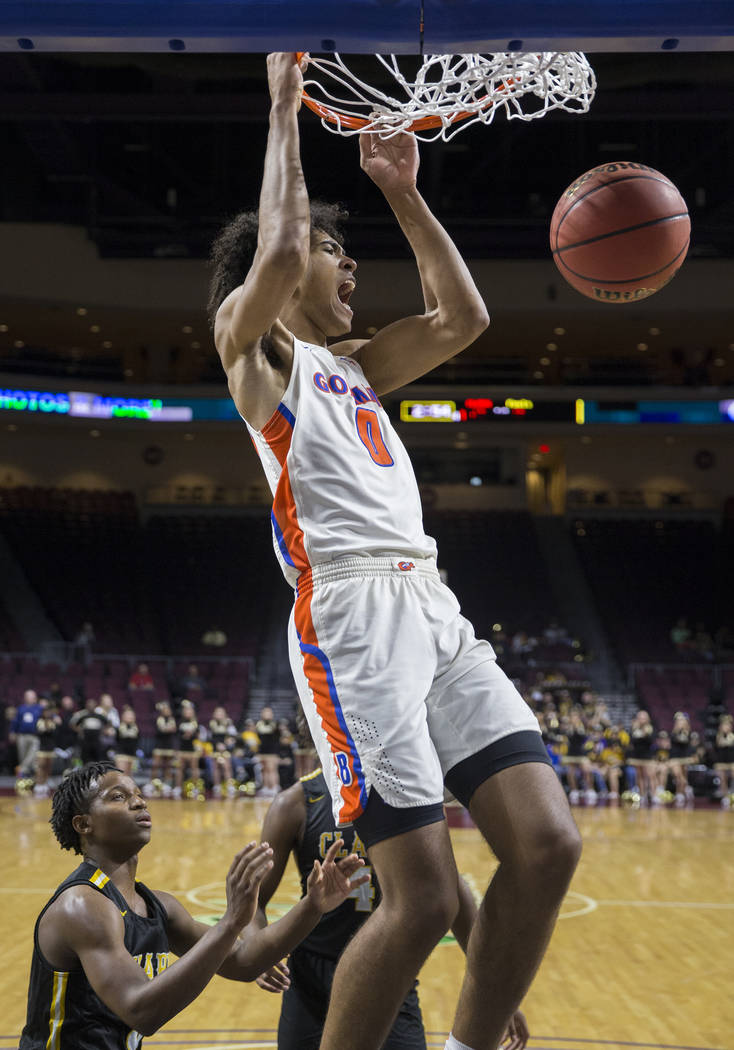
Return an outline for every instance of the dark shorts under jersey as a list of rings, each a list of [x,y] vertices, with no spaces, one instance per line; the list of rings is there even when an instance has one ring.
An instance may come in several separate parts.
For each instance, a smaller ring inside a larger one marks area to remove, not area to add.
[[[337,961],[299,948],[288,959],[292,984],[283,995],[278,1032],[278,1050],[318,1050],[328,1007],[328,991],[331,987]],[[404,1001],[389,1035],[382,1050],[426,1050],[426,1041],[416,987],[414,986]]]

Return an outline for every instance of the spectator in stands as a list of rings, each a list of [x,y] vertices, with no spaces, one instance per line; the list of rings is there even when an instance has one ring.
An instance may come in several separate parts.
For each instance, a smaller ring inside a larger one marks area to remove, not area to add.
[[[585,720],[588,724],[598,726],[602,729],[608,728],[611,723],[607,707],[606,702],[591,690],[584,690],[581,694],[579,701],[582,706]]]
[[[17,751],[17,760],[16,775],[21,778],[32,776],[35,768],[35,759],[38,748],[38,738],[36,734],[36,724],[43,711],[43,706],[39,700],[36,692],[32,689],[28,689],[24,693],[22,702],[18,707],[10,728],[10,741],[15,743]]]
[[[649,713],[645,710],[639,709],[633,718],[630,728],[630,752],[628,763],[635,770],[637,787],[643,801],[654,798],[657,785],[656,770],[656,761],[653,754],[654,730]]]
[[[688,800],[693,798],[693,792],[688,782],[688,767],[693,761],[691,741],[691,726],[687,714],[679,711],[675,713],[670,738],[670,758],[669,769],[675,783],[675,805],[682,806]]]
[[[131,705],[127,704],[123,707],[116,733],[115,760],[116,767],[124,773],[131,776],[134,768],[139,742],[139,730],[134,709]]]
[[[687,655],[690,649],[692,634],[685,617],[679,617],[673,626],[670,631],[670,639],[672,643],[679,655]]]
[[[225,708],[220,705],[214,709],[209,724],[209,730],[212,747],[212,774],[214,795],[218,797],[222,795],[222,777],[225,781],[226,791],[229,797],[234,797],[235,791],[232,774],[231,754],[228,746],[227,741],[237,737],[236,729]]]
[[[80,629],[74,639],[75,658],[87,667],[91,659],[91,654],[92,646],[96,640],[93,625],[88,621],[83,623]]]
[[[262,785],[262,773],[259,758],[250,748],[244,737],[244,732],[234,737],[228,737],[225,742],[231,753],[232,769],[234,778],[249,788],[251,793],[256,792]]]
[[[3,707],[2,721],[0,723],[0,769],[9,774],[13,773],[18,763],[17,756],[17,748],[15,743],[12,739],[11,727],[17,713],[17,708],[11,704]]]
[[[562,760],[568,781],[569,791],[568,799],[571,805],[578,804],[582,796],[578,787],[583,786],[584,800],[587,805],[595,805],[597,801],[597,793],[594,788],[592,763],[593,745],[586,727],[581,709],[575,707],[569,718],[561,720],[561,732],[566,736],[566,748]]]
[[[53,681],[45,692],[48,698],[54,706],[58,707],[64,694],[61,686],[58,681]]]
[[[102,746],[104,755],[110,757],[114,754],[117,741],[117,731],[120,724],[120,714],[115,705],[113,697],[108,693],[103,693],[99,699],[99,707],[105,715],[107,723],[102,732]]]
[[[254,755],[258,755],[260,748],[260,739],[257,733],[255,719],[246,717],[241,735],[241,737],[244,743]],[[258,764],[263,773],[260,761],[258,758]]]
[[[156,782],[160,780],[160,790],[165,796],[171,795],[173,788],[174,760],[178,750],[177,738],[178,728],[169,701],[160,701],[156,706],[157,713],[155,725],[155,733],[150,774],[151,786],[146,785],[148,793],[152,793],[159,788]]]
[[[720,625],[714,636],[716,658],[721,662],[728,662],[734,658],[734,629],[730,623]]]
[[[155,688],[153,678],[146,663],[140,662],[137,667],[130,677],[128,684],[129,689],[135,691],[151,691]]]
[[[287,720],[281,719],[278,724],[279,781],[281,790],[291,786],[294,782],[295,758],[296,741]]]
[[[49,780],[52,770],[55,754],[57,731],[60,724],[60,718],[57,709],[54,705],[50,705],[42,712],[36,723],[36,733],[38,740],[38,747],[36,753],[34,795],[41,797],[47,797],[49,789]]]
[[[180,682],[179,686],[182,693],[187,698],[193,697],[198,700],[204,693],[205,683],[196,664],[190,663]]]
[[[302,707],[299,703],[296,710],[296,730],[295,767],[294,774],[297,781],[304,776],[316,769],[318,765],[318,758]]]
[[[259,752],[263,770],[263,784],[262,793],[271,797],[276,795],[280,789],[278,743],[279,733],[278,726],[271,707],[265,705],[262,709],[255,727],[260,741],[260,747]]]
[[[659,806],[665,801],[669,801],[668,783],[670,774],[670,756],[671,746],[670,735],[666,730],[662,729],[655,734],[652,752],[654,763],[653,768],[654,789],[650,795],[649,799],[652,805]]]
[[[213,626],[205,631],[201,639],[202,644],[208,647],[220,649],[226,646],[228,640],[225,632],[219,626]]]
[[[90,762],[99,762],[103,757],[103,747],[102,732],[107,723],[107,719],[95,698],[91,697],[86,700],[84,708],[74,714],[70,720],[70,725],[76,729],[80,740],[80,753],[82,764]]]
[[[596,767],[606,786],[607,796],[610,801],[615,802],[619,799],[620,790],[620,779],[624,771],[630,739],[628,732],[618,725],[609,725],[602,732],[599,745],[596,751]]]
[[[708,662],[713,661],[715,654],[715,647],[713,638],[703,622],[697,622],[691,643],[692,651],[697,657]]]
[[[709,750],[705,742],[697,730],[692,730],[690,736],[691,761],[691,765],[696,766],[706,766],[710,764],[709,759]]]
[[[199,777],[199,752],[197,745],[199,734],[199,724],[194,703],[187,698],[181,701],[178,729],[179,750],[177,756],[175,771],[175,783],[173,794],[174,798],[181,798],[184,780],[196,781]]]
[[[512,637],[510,644],[511,654],[516,658],[528,663],[532,655],[538,644],[537,638],[530,636],[525,630],[518,630]]]
[[[719,792],[722,808],[730,808],[734,789],[734,717],[728,713],[724,713],[720,717],[715,740],[715,759],[714,768],[719,778]]]
[[[56,745],[59,755],[65,760],[67,767],[71,764],[71,760],[79,742],[79,735],[72,721],[73,717],[77,710],[77,706],[72,696],[65,694],[61,699],[58,706],[58,710],[60,722],[57,728]]]
[[[116,707],[112,695],[108,693],[103,693],[99,698],[99,705],[105,714],[109,724],[116,730],[120,724],[121,718],[120,714]]]
[[[566,628],[560,625],[556,619],[552,619],[549,623],[543,630],[541,636],[542,640],[546,645],[551,646],[564,645],[569,646],[573,646],[573,639],[569,636]]]
[[[545,672],[541,681],[541,685],[545,688],[554,688],[567,685],[568,680],[564,673],[557,668],[552,670],[548,670]]]

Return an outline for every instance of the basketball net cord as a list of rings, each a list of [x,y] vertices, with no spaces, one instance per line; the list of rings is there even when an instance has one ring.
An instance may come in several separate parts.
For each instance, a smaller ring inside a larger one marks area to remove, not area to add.
[[[478,122],[490,124],[499,110],[504,110],[507,119],[534,120],[555,109],[581,113],[589,110],[596,88],[595,74],[584,54],[577,52],[505,53],[426,56],[414,78],[410,79],[403,74],[394,55],[375,55],[402,90],[405,98],[396,98],[364,83],[344,63],[339,54],[310,57],[304,84],[303,101],[322,118],[322,123],[328,130],[343,135],[375,133],[385,140],[407,130],[426,142],[440,138],[447,141],[460,130]],[[316,81],[309,74],[315,71],[321,75]]]

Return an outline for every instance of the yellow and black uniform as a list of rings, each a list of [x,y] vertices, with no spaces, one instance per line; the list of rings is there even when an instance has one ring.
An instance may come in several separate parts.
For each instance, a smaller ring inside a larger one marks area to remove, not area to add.
[[[674,762],[685,765],[693,763],[693,759],[690,742],[690,730],[685,728],[681,728],[672,730],[671,735],[670,759]]]
[[[129,908],[124,898],[105,874],[91,864],[83,862],[58,888],[39,915],[34,932],[34,946],[29,987],[26,1025],[20,1039],[19,1050],[138,1050],[143,1039],[102,1003],[93,990],[82,967],[66,972],[58,972],[47,962],[40,949],[38,939],[39,922],[49,907],[69,886],[91,885],[114,903],[124,918],[124,946],[151,979],[168,967],[167,915],[162,904],[155,895],[138,881],[135,888],[147,905],[148,917],[139,915]]]
[[[196,750],[195,743],[199,733],[199,725],[198,720],[194,717],[184,717],[179,723],[178,727],[179,735],[179,753],[191,754]]]
[[[55,750],[57,734],[58,722],[55,718],[41,716],[37,721],[35,731],[39,741],[37,755],[42,757],[53,756]]]
[[[716,765],[730,767],[734,766],[734,731],[723,729],[719,729],[716,738]]]
[[[136,723],[121,722],[117,729],[117,737],[116,752],[121,755],[131,757],[135,757],[137,752],[139,735],[139,728]]]
[[[598,759],[604,766],[624,766],[630,744],[630,737],[626,730],[613,731],[605,728],[598,752]]]
[[[230,752],[226,744],[227,738],[236,734],[231,721],[229,718],[222,719],[212,718],[209,723],[210,736],[213,749],[216,754],[223,756],[229,756]]]
[[[380,900],[380,890],[374,875],[368,866],[361,870],[371,873],[371,881],[361,885],[337,908],[324,914],[315,928],[293,952],[288,960],[291,984],[284,994],[278,1030],[278,1050],[318,1050],[328,1007],[330,992],[338,957]],[[293,849],[299,869],[303,896],[307,893],[307,881],[316,858],[321,862],[336,837],[343,838],[342,854],[346,856],[353,852],[367,860],[366,851],[353,826],[337,828],[333,817],[331,801],[323,774],[319,769],[300,780],[306,802],[306,822],[302,839]],[[425,1050],[426,1044],[416,982],[404,1001],[382,1050]]]
[[[630,731],[630,744],[631,750],[629,756],[629,764],[634,765],[639,765],[649,763],[653,761],[655,756],[652,755],[654,730],[650,723],[641,726],[637,725],[633,725]]]
[[[177,747],[177,725],[174,717],[160,714],[156,719],[154,746],[153,753],[163,757],[172,757]]]

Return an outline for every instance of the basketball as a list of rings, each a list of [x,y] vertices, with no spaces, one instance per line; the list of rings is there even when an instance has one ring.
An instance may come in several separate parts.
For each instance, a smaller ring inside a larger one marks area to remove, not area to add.
[[[684,260],[689,246],[690,221],[685,201],[676,187],[667,177],[649,166],[635,162],[613,162],[593,168],[576,179],[562,194],[553,213],[550,230],[550,246],[556,266],[569,284],[586,296],[600,302],[613,303],[636,302],[651,296],[671,280]]]

